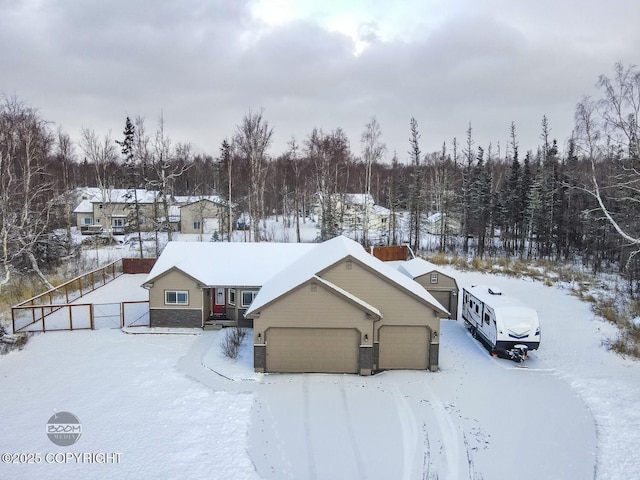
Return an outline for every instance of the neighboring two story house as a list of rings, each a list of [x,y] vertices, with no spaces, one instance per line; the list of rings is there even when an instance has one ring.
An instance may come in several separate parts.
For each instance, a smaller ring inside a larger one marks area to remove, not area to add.
[[[152,231],[157,208],[158,192],[141,189],[119,189],[111,188],[105,189],[89,188],[84,190],[83,198],[73,212],[76,216],[76,224],[82,233],[98,233],[104,231],[116,234],[124,234],[127,223],[127,219],[132,213],[137,199],[140,212],[140,230],[145,231]]]

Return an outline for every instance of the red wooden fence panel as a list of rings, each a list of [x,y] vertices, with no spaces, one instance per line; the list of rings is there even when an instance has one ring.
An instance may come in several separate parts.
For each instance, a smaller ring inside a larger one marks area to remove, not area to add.
[[[122,258],[123,266],[123,273],[130,274],[134,274],[149,273],[153,267],[157,259],[153,258]]]
[[[404,261],[408,259],[408,250],[407,246],[401,245],[403,246],[392,246],[370,247],[366,250],[377,258],[383,261],[397,261],[399,260]]]

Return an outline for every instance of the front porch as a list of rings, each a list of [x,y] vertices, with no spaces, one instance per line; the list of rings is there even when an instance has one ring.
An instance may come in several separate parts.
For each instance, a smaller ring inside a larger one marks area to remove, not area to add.
[[[253,328],[253,320],[245,318],[244,314],[257,294],[259,288],[243,286],[235,287],[207,287],[203,289],[205,305],[209,306],[208,315],[203,320],[203,330],[218,330],[224,327],[233,327],[238,326],[244,328]],[[206,315],[206,309],[202,313]]]

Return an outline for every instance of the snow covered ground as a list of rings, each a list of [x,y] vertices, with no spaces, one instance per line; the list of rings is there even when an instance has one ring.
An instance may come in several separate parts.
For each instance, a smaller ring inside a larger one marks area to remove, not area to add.
[[[635,479],[640,468],[640,365],[605,351],[600,342],[614,331],[610,326],[594,318],[588,306],[562,289],[524,280],[450,270],[461,286],[475,283],[492,284],[538,309],[542,330],[542,349],[532,353],[528,369],[517,368],[515,363],[491,357],[468,333],[460,321],[442,321],[440,372],[385,372],[368,378],[351,375],[262,375],[252,372],[251,337],[236,363],[222,357],[218,345],[226,331],[187,335],[131,335],[115,330],[46,333],[35,336],[23,350],[0,357],[2,429],[0,452],[122,452],[119,465],[74,464],[0,465],[1,478],[188,478],[339,479],[343,478],[398,479],[487,479],[515,477],[521,479]],[[82,421],[83,433],[77,444],[59,448],[47,439],[43,426],[55,411],[70,411]]]

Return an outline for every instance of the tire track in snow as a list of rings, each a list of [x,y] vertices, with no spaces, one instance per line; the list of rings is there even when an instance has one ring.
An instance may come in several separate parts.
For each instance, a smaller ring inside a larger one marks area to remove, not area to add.
[[[270,442],[265,438],[271,438],[275,439],[275,448],[280,458],[283,471],[276,473],[274,466],[270,465],[269,473],[276,474],[281,478],[285,478],[294,480],[294,476],[292,470],[292,464],[289,460],[286,453],[283,440],[278,428],[276,419],[273,413],[271,406],[269,402],[263,402],[256,398],[253,407],[256,411],[254,417],[260,419],[261,425],[261,432],[265,439],[266,447]],[[272,428],[272,436],[265,432],[266,424]],[[264,457],[268,457],[268,452],[262,452]],[[264,406],[265,413],[261,412]],[[255,461],[252,460],[255,467]]]
[[[352,417],[347,398],[345,386],[343,377],[340,384],[340,391],[343,408],[345,412],[346,424],[352,449],[353,451],[359,480],[360,479],[366,479],[365,465],[359,448]]]
[[[414,478],[413,471],[414,462],[417,452],[417,447],[419,442],[417,430],[417,421],[412,409],[398,385],[394,381],[393,388],[393,396],[402,431],[403,455],[403,465],[402,480],[410,480]]]
[[[304,424],[305,440],[307,452],[309,475],[309,480],[316,480],[317,477],[314,452],[311,435],[310,422],[310,403],[308,377],[304,374],[302,383],[303,393],[303,420]]]
[[[444,473],[443,477],[447,479],[456,480],[461,478],[460,465],[468,463],[467,456],[462,457],[462,453],[460,447],[459,435],[457,427],[450,414],[435,394],[428,382],[424,382],[423,385],[431,405],[432,410],[440,431],[443,448],[442,450],[446,460],[445,464],[447,469]]]

